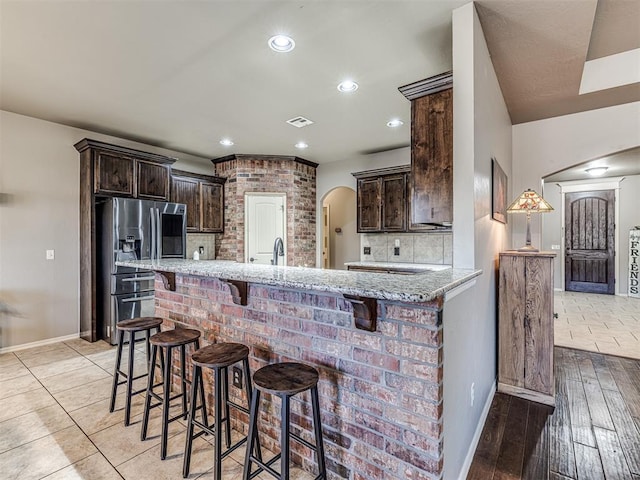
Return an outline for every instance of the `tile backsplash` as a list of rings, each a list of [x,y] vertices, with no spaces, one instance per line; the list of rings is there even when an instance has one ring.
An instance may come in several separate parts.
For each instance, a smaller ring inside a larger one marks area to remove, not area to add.
[[[194,251],[198,250],[202,246],[205,252],[200,254],[200,260],[211,260],[215,259],[215,234],[197,233],[187,233],[186,239],[187,241],[187,247],[186,256],[189,260],[193,258]]]
[[[360,261],[441,264],[452,265],[452,232],[446,232],[442,233],[424,233],[408,234],[404,233],[394,234],[389,233],[381,234],[360,234]],[[370,254],[364,254],[364,247],[370,247]],[[396,244],[399,244],[399,255],[395,255]]]

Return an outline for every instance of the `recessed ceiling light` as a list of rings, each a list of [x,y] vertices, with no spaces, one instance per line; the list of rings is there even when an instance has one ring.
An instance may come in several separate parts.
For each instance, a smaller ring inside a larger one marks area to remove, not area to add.
[[[234,144],[234,143],[231,139],[225,138],[223,139],[221,139],[219,143],[222,145],[227,146],[233,146]]]
[[[355,82],[351,80],[345,80],[338,85],[337,88],[340,92],[352,92],[358,89],[358,84]]]
[[[308,144],[302,141],[298,141],[294,146],[299,149],[304,149],[308,148]]]
[[[592,176],[600,176],[604,174],[608,169],[608,167],[606,166],[597,166],[599,167],[594,167],[588,168],[584,170]]]
[[[284,53],[292,51],[295,47],[295,41],[291,37],[284,35],[275,35],[269,39],[268,44],[271,49],[275,51],[280,53]]]
[[[387,121],[387,126],[391,128],[395,128],[403,125],[405,123],[399,119],[393,119],[388,122]]]

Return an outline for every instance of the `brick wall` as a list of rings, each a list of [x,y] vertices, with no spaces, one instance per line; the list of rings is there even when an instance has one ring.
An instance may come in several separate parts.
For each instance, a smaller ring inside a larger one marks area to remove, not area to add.
[[[301,361],[315,366],[320,372],[319,392],[327,461],[331,479],[376,480],[406,479],[417,480],[441,478],[442,467],[442,327],[439,321],[441,300],[422,304],[404,304],[382,301],[378,302],[378,331],[372,333],[354,329],[350,304],[339,295],[293,290],[250,284],[248,306],[233,305],[227,286],[212,278],[176,275],[177,291],[168,293],[160,280],[156,281],[156,315],[164,317],[166,326],[180,325],[195,327],[202,331],[205,342],[239,342],[250,346],[252,371],[275,361]],[[263,395],[260,427],[262,444],[270,450],[278,451],[280,401]],[[292,398],[292,422],[296,431],[308,440],[313,441],[309,392]],[[292,460],[307,470],[317,472],[312,452],[292,441]],[[246,433],[246,415],[235,415],[233,427]],[[231,394],[243,404],[241,391],[231,387]],[[212,392],[211,382],[206,388]]]
[[[296,157],[235,155],[225,161],[215,164],[215,174],[227,179],[225,186],[225,233],[216,237],[217,249],[216,258],[244,262],[244,239],[245,193],[254,192],[286,193],[287,251],[288,265],[303,266],[315,266],[316,258],[315,236],[316,222],[316,167],[297,161]]]

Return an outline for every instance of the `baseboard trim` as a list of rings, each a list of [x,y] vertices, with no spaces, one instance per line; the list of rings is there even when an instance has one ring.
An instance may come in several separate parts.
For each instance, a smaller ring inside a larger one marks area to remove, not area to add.
[[[0,354],[13,352],[27,349],[51,344],[70,340],[74,339],[79,338],[79,333],[70,335],[57,337],[53,338],[29,343],[6,347],[0,348]]]
[[[474,455],[481,437],[482,432],[495,394],[497,390],[497,382],[494,381],[484,406],[476,429],[463,464],[460,471],[459,480],[464,480],[467,478],[473,459]]]

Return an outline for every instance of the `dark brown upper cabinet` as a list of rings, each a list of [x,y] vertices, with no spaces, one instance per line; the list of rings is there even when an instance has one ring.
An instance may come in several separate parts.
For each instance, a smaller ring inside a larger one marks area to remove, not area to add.
[[[453,117],[452,72],[447,72],[398,88],[411,102],[412,123],[411,128],[411,172],[409,186],[410,211],[409,220],[409,230],[413,231],[430,228],[434,226],[450,226],[453,218]]]
[[[437,93],[416,99],[412,101],[411,171],[411,224],[414,229],[420,225],[450,225],[453,217],[453,141],[452,88]]]
[[[407,179],[409,166],[404,166],[353,173],[357,180],[357,218],[358,232],[397,232],[406,231],[407,223]]]
[[[101,195],[133,197],[135,193],[134,168],[134,161],[132,158],[98,150],[95,154],[94,181],[94,192]]]
[[[171,189],[170,200],[175,203],[181,203],[187,206],[186,212],[187,232],[200,232],[200,182],[198,179],[181,176],[176,176],[177,171],[173,170],[171,180]]]
[[[88,139],[84,139],[76,144],[76,148],[87,162],[86,166],[93,179],[92,185],[93,193],[98,196],[111,197],[115,196],[167,201],[169,197],[169,182],[171,165],[176,159],[159,155]]]
[[[200,186],[201,192],[202,228],[202,232],[221,233],[224,231],[224,187],[222,182],[201,182]]]
[[[407,173],[391,175],[381,177],[381,188],[382,192],[381,211],[382,231],[405,231],[407,223],[407,204],[406,200],[407,194]]]
[[[358,179],[357,208],[358,232],[371,232],[380,231],[381,225],[381,220],[380,216],[381,208],[380,202],[381,198],[381,184],[379,178]]]
[[[171,177],[171,201],[178,203],[183,203],[187,205],[187,232],[213,233],[222,233],[224,229],[224,178],[197,174],[177,170],[173,170]]]
[[[140,160],[136,160],[137,172],[137,197],[140,198],[156,200],[168,200],[169,196],[169,188],[170,166]]]

